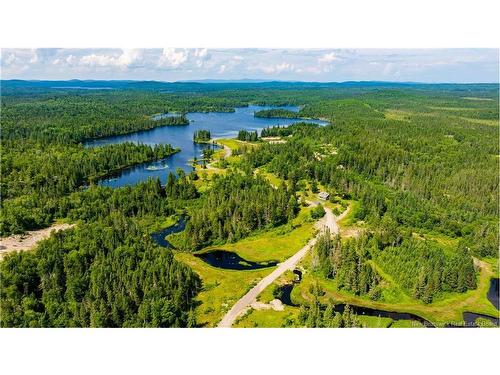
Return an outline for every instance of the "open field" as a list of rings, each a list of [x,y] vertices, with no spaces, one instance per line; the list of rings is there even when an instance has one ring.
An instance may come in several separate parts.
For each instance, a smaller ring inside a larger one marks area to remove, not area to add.
[[[251,309],[246,314],[236,321],[233,327],[240,328],[270,328],[291,327],[295,325],[299,311],[299,309],[295,307],[285,306],[284,311],[264,310],[257,310]]]
[[[216,326],[224,314],[249,288],[270,272],[274,268],[268,268],[256,270],[239,271],[233,270],[225,270],[213,267],[209,265],[202,260],[189,253],[176,252],[174,257],[178,260],[188,265],[201,277],[203,284],[203,288],[196,298],[200,303],[196,309],[197,321],[202,326],[212,327]]]

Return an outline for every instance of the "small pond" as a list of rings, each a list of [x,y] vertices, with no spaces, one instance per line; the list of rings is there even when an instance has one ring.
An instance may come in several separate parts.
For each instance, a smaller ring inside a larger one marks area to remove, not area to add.
[[[217,268],[227,269],[234,270],[252,270],[271,267],[276,266],[278,262],[274,261],[262,262],[255,262],[246,260],[241,257],[237,254],[233,252],[218,249],[203,253],[195,254],[194,255],[210,265]]]

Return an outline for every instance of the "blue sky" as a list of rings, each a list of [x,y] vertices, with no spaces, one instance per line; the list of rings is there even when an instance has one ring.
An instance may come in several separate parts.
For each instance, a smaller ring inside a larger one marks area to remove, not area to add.
[[[433,82],[498,82],[499,72],[499,50],[495,49],[206,49],[161,48],[157,49],[1,49],[1,79],[116,79],[168,81],[214,79],[254,79],[310,81],[361,81],[367,80]]]

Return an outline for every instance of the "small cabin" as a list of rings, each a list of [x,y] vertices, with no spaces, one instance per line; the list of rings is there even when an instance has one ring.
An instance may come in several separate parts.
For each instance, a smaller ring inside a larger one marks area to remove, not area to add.
[[[321,200],[325,200],[325,201],[329,199],[330,194],[326,192],[320,192],[318,195],[318,196]]]

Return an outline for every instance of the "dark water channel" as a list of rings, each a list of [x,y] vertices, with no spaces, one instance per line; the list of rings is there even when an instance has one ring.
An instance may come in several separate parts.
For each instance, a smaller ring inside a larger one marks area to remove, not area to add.
[[[409,320],[416,321],[422,324],[426,327],[434,327],[432,323],[416,315],[409,313],[404,313],[387,311],[375,309],[352,305],[350,305],[351,311],[358,315],[363,315],[379,317],[383,317],[390,318],[394,320]],[[294,286],[294,283],[290,284],[286,284],[281,287],[281,296],[280,300],[284,305],[293,306],[298,306],[291,301],[291,292]],[[333,310],[342,314],[345,309],[346,304],[336,304]]]
[[[172,234],[181,232],[185,229],[186,221],[184,217],[180,217],[180,219],[175,224],[171,226],[156,232],[151,235],[152,239],[160,246],[167,248],[172,248],[173,246],[164,238],[167,236]]]

